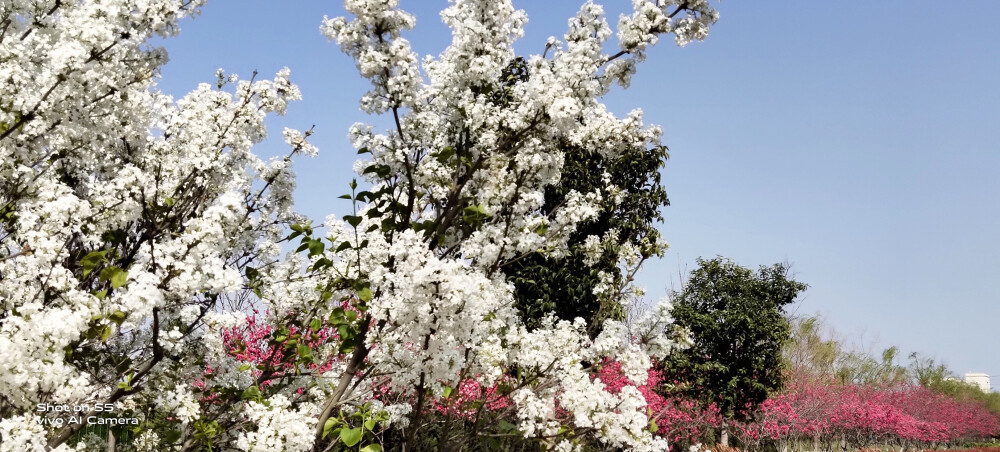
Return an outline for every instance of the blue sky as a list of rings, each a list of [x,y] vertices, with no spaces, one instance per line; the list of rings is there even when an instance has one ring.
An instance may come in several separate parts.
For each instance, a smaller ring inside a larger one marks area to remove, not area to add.
[[[619,114],[641,106],[648,122],[661,125],[672,156],[662,174],[672,205],[665,209],[662,231],[672,248],[663,260],[650,263],[637,278],[655,300],[677,283],[679,273],[693,269],[695,257],[726,256],[747,267],[790,261],[798,279],[811,286],[794,310],[801,314],[821,313],[846,341],[874,351],[893,345],[945,361],[956,373],[984,372],[993,376],[994,388],[1000,387],[1000,211],[1000,152],[1000,1],[889,1],[856,3],[787,1],[714,3],[722,15],[706,41],[679,48],[667,39],[653,49],[628,90],[612,92],[604,101]],[[162,42],[171,57],[159,88],[178,97],[202,82],[212,82],[217,67],[248,77],[255,68],[265,78],[287,65],[305,98],[290,107],[288,115],[270,122],[273,137],[257,149],[266,156],[285,151],[279,132],[284,125],[305,130],[314,124],[320,157],[297,161],[299,211],[317,219],[350,209],[338,196],[346,191],[355,155],[345,136],[352,122],[385,123],[360,112],[357,101],[366,88],[349,59],[318,33],[321,17],[344,15],[339,2],[306,1],[218,0],[209,2],[200,17],[182,22],[182,35]],[[516,46],[520,54],[540,52],[548,35],[560,36],[580,1],[514,2],[530,15],[525,37]],[[448,4],[443,0],[402,0],[402,7],[417,16],[417,28],[407,35],[418,53],[437,55],[451,36],[436,13]],[[604,1],[612,24],[630,1]]]

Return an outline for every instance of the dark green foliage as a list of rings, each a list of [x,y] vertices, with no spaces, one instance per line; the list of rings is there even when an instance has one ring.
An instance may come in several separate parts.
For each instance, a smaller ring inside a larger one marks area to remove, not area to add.
[[[692,333],[693,346],[671,356],[664,362],[665,370],[682,383],[675,390],[693,397],[705,404],[715,403],[727,418],[743,418],[767,398],[768,394],[782,388],[782,345],[789,340],[790,330],[782,308],[791,303],[807,286],[789,278],[787,266],[780,264],[761,268],[755,272],[721,257],[708,260],[698,259],[699,268],[692,272],[682,291],[674,296],[673,315],[677,326],[688,329]]]
[[[579,149],[567,147],[561,182],[547,190],[543,212],[547,214],[563,202],[571,190],[585,193],[605,188],[602,173],[607,172],[611,177],[611,182],[626,192],[624,199],[617,207],[608,202],[603,212],[593,221],[583,224],[570,238],[571,247],[581,244],[590,235],[602,236],[610,230],[618,229],[619,243],[631,243],[643,250],[645,258],[655,253],[654,247],[660,237],[653,221],[663,221],[659,209],[670,204],[665,191],[660,184],[660,170],[667,157],[666,148],[662,147],[646,150],[629,150],[613,160]],[[594,266],[586,267],[582,253],[577,252],[563,258],[555,259],[535,254],[505,267],[504,271],[515,284],[517,306],[530,324],[551,312],[561,319],[571,320],[579,316],[598,327],[605,318],[623,319],[625,312],[617,300],[600,300],[593,293],[600,270],[615,275],[615,283],[621,283],[618,267],[618,252],[606,248],[604,254]]]
[[[615,159],[607,159],[600,155],[565,144],[562,148],[565,158],[560,182],[547,190],[542,213],[549,214],[564,201],[571,190],[586,193],[607,189],[607,185],[602,176],[607,171],[612,183],[624,191],[624,200],[617,207],[608,199],[599,218],[579,226],[569,241],[571,249],[580,244],[590,235],[603,236],[610,230],[618,229],[618,244],[630,243],[636,246],[645,258],[660,252],[657,246],[660,236],[653,223],[663,221],[659,209],[670,204],[667,195],[660,182],[660,170],[668,157],[666,146],[648,149],[624,149]],[[504,265],[501,269],[515,285],[516,305],[529,327],[537,326],[539,319],[553,312],[557,318],[569,320],[582,316],[594,329],[599,328],[605,319],[625,319],[624,309],[618,300],[600,300],[592,293],[600,271],[615,275],[615,284],[622,283],[618,268],[619,254],[614,250],[606,248],[601,260],[591,267],[585,266],[583,253],[577,252],[563,258],[553,258],[538,254],[529,255]],[[521,58],[513,59],[501,75],[499,86],[489,94],[495,103],[506,105],[512,85],[530,78],[526,62]]]

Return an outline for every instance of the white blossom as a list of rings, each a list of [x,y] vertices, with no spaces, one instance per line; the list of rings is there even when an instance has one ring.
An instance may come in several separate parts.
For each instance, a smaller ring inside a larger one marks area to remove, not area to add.
[[[253,401],[247,403],[244,410],[253,427],[251,431],[240,433],[234,445],[240,450],[250,452],[270,452],[274,451],[291,452],[304,452],[312,449],[314,437],[311,432],[315,421],[310,412],[311,407],[305,406],[301,407],[297,410],[291,408],[291,403],[283,395],[276,395],[268,400],[267,405]]]

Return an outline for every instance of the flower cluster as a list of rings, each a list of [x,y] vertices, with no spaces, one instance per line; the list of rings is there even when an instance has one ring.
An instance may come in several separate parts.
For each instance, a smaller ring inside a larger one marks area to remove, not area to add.
[[[256,427],[254,431],[240,433],[235,443],[236,447],[241,450],[251,452],[264,452],[280,450],[290,452],[305,452],[311,450],[313,445],[312,425],[315,418],[308,405],[300,405],[297,410],[292,407],[290,402],[282,395],[276,395],[269,400],[267,404],[255,402],[249,402],[245,411],[250,423]]]

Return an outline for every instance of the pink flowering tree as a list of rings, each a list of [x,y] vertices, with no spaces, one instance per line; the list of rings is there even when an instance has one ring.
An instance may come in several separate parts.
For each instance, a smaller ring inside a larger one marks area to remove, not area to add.
[[[792,442],[811,442],[815,448],[848,446],[856,448],[894,447],[904,449],[917,449],[988,439],[1000,433],[1000,419],[981,404],[974,401],[960,401],[920,386],[904,385],[879,386],[869,385],[843,385],[800,378],[793,378],[787,390],[768,399],[755,414],[752,421],[739,424],[737,431],[743,444],[752,450],[770,442],[783,451]]]

